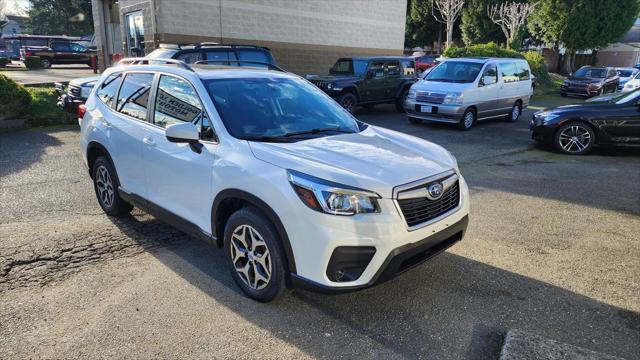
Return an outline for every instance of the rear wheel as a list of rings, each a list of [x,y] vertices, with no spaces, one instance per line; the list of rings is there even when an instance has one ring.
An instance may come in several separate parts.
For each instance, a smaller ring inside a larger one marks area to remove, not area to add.
[[[462,118],[458,124],[458,129],[466,131],[472,128],[476,121],[476,114],[474,109],[467,109],[464,114]]]
[[[340,96],[338,100],[338,103],[344,108],[352,114],[354,113],[357,105],[357,100],[356,96],[352,93],[351,92],[347,92]]]
[[[595,140],[595,133],[589,126],[578,122],[570,122],[560,127],[556,132],[554,144],[557,150],[563,153],[573,155],[583,155],[590,151],[594,144]]]
[[[48,58],[41,58],[40,63],[42,68],[50,68],[52,65],[52,61]]]
[[[410,89],[406,88],[400,92],[399,96],[396,100],[395,106],[397,111],[403,113],[405,112],[404,107],[404,103],[407,97],[407,95],[409,90]]]
[[[261,302],[267,302],[272,300],[282,293],[285,287],[285,278],[286,274],[284,264],[285,258],[279,236],[272,223],[257,209],[253,207],[244,207],[231,215],[225,227],[224,238],[224,248],[232,276],[235,282],[248,297]]]
[[[125,201],[120,197],[118,192],[119,182],[115,169],[110,160],[104,156],[100,156],[94,161],[92,172],[95,192],[99,203],[104,212],[108,215],[113,216],[120,216],[128,214],[134,207]]]

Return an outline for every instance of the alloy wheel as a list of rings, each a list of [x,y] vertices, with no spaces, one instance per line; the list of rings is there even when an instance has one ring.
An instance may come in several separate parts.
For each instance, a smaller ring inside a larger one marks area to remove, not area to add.
[[[346,97],[347,98],[343,99],[341,104],[343,108],[344,108],[351,113],[353,113],[354,106],[354,102],[352,98]]]
[[[511,116],[512,116],[512,120],[514,121],[518,119],[520,115],[520,107],[518,105],[514,105]]]
[[[109,208],[113,205],[114,201],[114,194],[115,194],[112,180],[108,170],[105,165],[100,165],[97,170],[96,186],[98,191],[100,201],[101,201],[105,208]]]
[[[271,278],[272,270],[272,265],[270,253],[266,243],[259,232],[251,226],[243,224],[237,227],[232,234],[230,244],[230,254],[234,268],[241,280],[250,288],[256,290],[264,289],[268,285]]]
[[[590,132],[582,126],[574,125],[563,130],[559,135],[558,139],[560,147],[565,151],[569,153],[577,153],[581,152],[586,149],[590,146],[592,140]]]
[[[474,119],[474,113],[470,111],[468,112],[467,112],[464,118],[464,127],[468,129],[469,128],[473,125]]]
[[[47,59],[42,59],[41,62],[41,67],[45,68],[49,68],[51,66],[51,62]]]

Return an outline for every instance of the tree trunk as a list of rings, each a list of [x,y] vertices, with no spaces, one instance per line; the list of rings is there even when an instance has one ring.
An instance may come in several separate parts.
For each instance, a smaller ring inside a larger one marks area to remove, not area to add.
[[[453,29],[453,23],[452,21],[447,23],[447,30],[446,28],[447,34],[447,38],[446,47],[448,48],[452,45]]]
[[[573,62],[575,55],[575,51],[571,49],[566,49],[564,58],[563,71],[565,74],[569,74],[573,72]]]

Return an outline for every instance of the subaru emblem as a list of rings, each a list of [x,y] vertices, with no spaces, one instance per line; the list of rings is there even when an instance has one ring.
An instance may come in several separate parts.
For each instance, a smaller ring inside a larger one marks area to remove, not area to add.
[[[427,186],[427,198],[430,200],[436,200],[440,199],[443,194],[443,185],[440,183],[433,183]]]

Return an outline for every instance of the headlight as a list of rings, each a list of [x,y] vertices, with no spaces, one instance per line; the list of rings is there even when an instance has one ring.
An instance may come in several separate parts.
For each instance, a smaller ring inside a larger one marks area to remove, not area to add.
[[[407,94],[407,99],[414,100],[416,99],[416,91],[412,89],[410,89]]]
[[[82,87],[81,88],[81,92],[80,96],[85,99],[89,99],[88,98],[91,92],[92,88],[93,87],[88,87],[84,86]]]
[[[333,83],[329,83],[327,86],[327,89],[331,90],[332,88],[333,90],[334,85]]]
[[[570,82],[568,81],[570,80],[564,80],[563,83],[563,85],[568,86]]]
[[[560,115],[551,112],[545,111],[543,112],[541,112],[535,115],[536,118],[541,120],[543,122],[541,123],[546,123],[556,119],[560,117]]]
[[[346,185],[342,185],[297,172],[298,171],[288,170],[289,181],[303,203],[310,208],[317,211],[335,215],[343,215],[348,216],[360,213],[376,213],[380,211],[377,199],[381,198],[378,194],[364,190],[351,187]]]
[[[594,89],[598,89],[603,86],[601,83],[592,83],[588,85],[589,88]]]
[[[461,105],[464,97],[462,93],[448,93],[445,97],[443,101],[443,104],[450,104]]]

